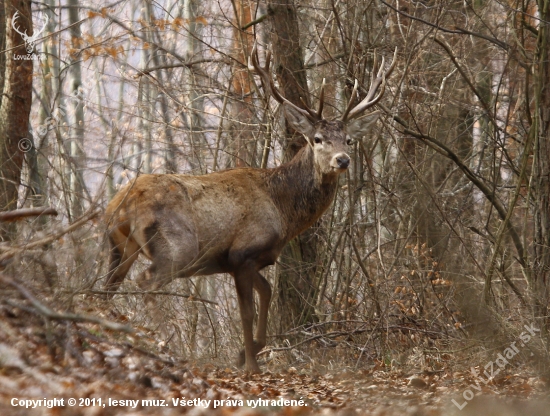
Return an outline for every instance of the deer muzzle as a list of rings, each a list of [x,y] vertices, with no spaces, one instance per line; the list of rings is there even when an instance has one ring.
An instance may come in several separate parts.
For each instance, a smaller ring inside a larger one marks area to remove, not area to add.
[[[339,170],[345,170],[349,167],[350,161],[350,156],[345,153],[340,153],[335,155],[332,159],[331,163],[331,167],[332,167]]]

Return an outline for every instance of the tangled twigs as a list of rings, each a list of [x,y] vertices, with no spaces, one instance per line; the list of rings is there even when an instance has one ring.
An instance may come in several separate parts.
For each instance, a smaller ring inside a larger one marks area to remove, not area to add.
[[[0,257],[0,264],[1,264],[12,257],[23,251],[46,245],[56,240],[78,228],[88,221],[99,215],[101,211],[98,209],[91,209],[80,218],[69,226],[58,232],[50,236],[24,244],[25,245],[17,246],[0,247],[0,250],[5,250]]]
[[[86,322],[95,323],[107,329],[131,333],[133,330],[130,326],[108,321],[95,316],[85,315],[70,313],[62,313],[55,311],[41,302],[32,294],[30,290],[13,277],[6,276],[5,274],[0,273],[0,282],[13,287],[19,291],[31,304],[37,313],[49,319],[77,322]]]

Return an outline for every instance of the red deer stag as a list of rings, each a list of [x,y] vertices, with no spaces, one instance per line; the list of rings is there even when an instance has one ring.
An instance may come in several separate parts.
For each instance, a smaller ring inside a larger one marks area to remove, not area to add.
[[[312,225],[325,211],[333,200],[337,188],[338,176],[348,168],[351,159],[346,151],[352,137],[362,137],[368,130],[368,126],[378,118],[378,111],[359,118],[362,113],[379,101],[384,91],[385,83],[395,64],[395,55],[389,69],[385,70],[383,60],[365,98],[356,106],[352,105],[357,89],[357,80],[347,109],[339,120],[327,120],[322,117],[323,93],[321,89],[318,111],[299,107],[281,96],[269,74],[270,54],[266,56],[266,66],[260,67],[255,47],[252,54],[252,66],[260,76],[265,92],[270,93],[282,105],[286,119],[293,128],[304,135],[307,143],[290,162],[272,169],[238,168],[197,176],[178,174],[148,174],[140,176],[120,190],[108,205],[106,210],[110,247],[110,267],[105,284],[106,290],[115,291],[122,282],[140,252],[153,262],[148,269],[138,277],[138,283],[143,290],[156,290],[176,277],[186,277],[219,273],[228,273],[234,278],[244,334],[244,360],[246,372],[261,372],[255,356],[266,346],[266,327],[271,294],[270,283],[258,272],[269,265],[274,264],[285,244]],[[259,294],[259,317],[254,340],[253,333],[254,305],[253,289]]]

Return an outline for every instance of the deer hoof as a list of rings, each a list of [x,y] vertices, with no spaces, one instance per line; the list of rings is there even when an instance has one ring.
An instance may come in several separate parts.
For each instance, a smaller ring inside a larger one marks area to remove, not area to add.
[[[239,353],[237,364],[237,365],[240,369],[244,366],[245,366],[245,371],[249,373],[257,374],[262,372],[260,368],[255,359],[254,359],[252,363],[247,362],[246,363],[245,352],[244,350]]]
[[[248,363],[245,369],[247,373],[258,374],[262,372],[260,368],[256,362],[255,361],[252,365],[248,365]]]
[[[237,365],[240,369],[241,368],[246,364],[246,371],[257,373],[260,372],[259,365],[255,362],[250,366],[248,365],[250,364],[246,363],[246,358],[245,349],[244,349],[240,351],[237,361]],[[260,345],[257,341],[254,341],[253,346],[253,352],[254,358],[264,347],[264,345]],[[253,368],[248,368],[251,367]]]

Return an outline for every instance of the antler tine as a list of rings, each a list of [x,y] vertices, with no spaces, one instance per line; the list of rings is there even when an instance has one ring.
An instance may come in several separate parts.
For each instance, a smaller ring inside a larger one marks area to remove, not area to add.
[[[385,59],[383,58],[379,69],[374,80],[372,80],[366,97],[356,106],[350,111],[351,101],[342,117],[342,121],[350,120],[357,117],[367,109],[379,102],[385,92],[386,80],[391,74],[396,65],[397,47],[394,52],[392,63],[388,69],[389,70],[385,70]],[[376,96],[376,92],[380,87],[380,92]],[[375,56],[375,62],[376,60],[376,54]],[[375,71],[376,66],[374,68]]]
[[[315,120],[317,120],[317,113],[308,106],[303,97],[300,96],[300,102],[302,103],[303,107],[302,109],[306,111],[308,114],[310,119]]]
[[[383,61],[381,66],[379,68],[378,65],[378,55],[376,49],[375,49],[373,53],[374,57],[373,58],[373,65],[372,67],[373,71],[373,75],[376,70],[377,66],[379,69],[379,70],[383,68],[384,66],[384,57],[382,57]],[[377,74],[378,76],[378,73]]]
[[[323,78],[319,99],[319,105],[317,113],[317,117],[318,119],[322,119],[322,113],[324,105],[324,101],[325,85],[325,78]]]
[[[358,87],[358,81],[359,80],[355,79],[354,86],[347,106],[346,109],[342,115],[341,120],[342,121],[346,121],[348,115],[352,108],[354,100]]]
[[[380,67],[376,75],[375,79],[371,84],[368,91],[367,95],[364,100],[368,102],[372,100],[379,86],[384,83],[385,79],[384,67],[385,65],[385,59],[383,56],[382,61]]]
[[[319,106],[317,111],[315,111],[309,107],[303,98],[304,97],[300,97],[300,101],[301,101],[304,107],[304,108],[309,114],[314,121],[321,120],[322,118],[322,113],[324,105],[324,88],[326,84],[325,82],[325,78],[323,78],[319,99]]]
[[[372,106],[381,99],[382,95],[380,93],[376,98],[376,100],[373,99],[379,87],[382,85],[381,93],[383,94],[385,87],[385,78],[383,70],[385,62],[385,58],[382,58],[382,62],[379,70],[376,75],[376,78],[372,81],[366,96],[357,106],[352,109],[348,115],[348,119],[351,119],[357,116],[368,108]]]
[[[272,78],[269,73],[271,57],[271,52],[267,51],[266,62],[264,67],[261,66],[259,62],[257,48],[257,42],[255,42],[252,50],[251,57],[249,57],[248,66],[250,70],[255,70],[261,78],[266,93],[271,94],[280,104],[286,103],[309,118],[313,121],[317,121],[314,113],[305,105],[305,109],[298,106],[283,97],[279,91],[275,86]]]

